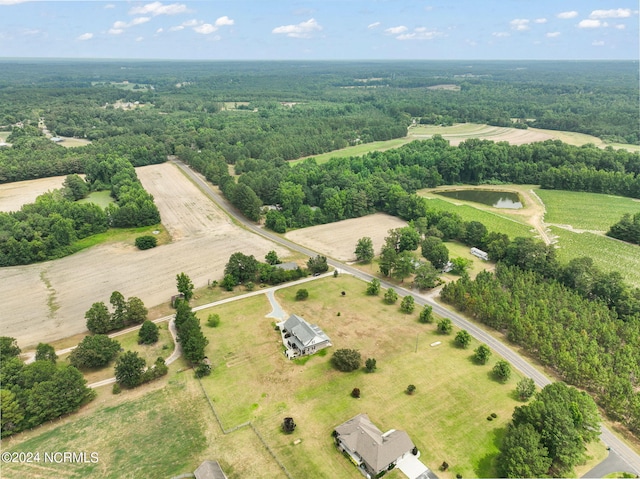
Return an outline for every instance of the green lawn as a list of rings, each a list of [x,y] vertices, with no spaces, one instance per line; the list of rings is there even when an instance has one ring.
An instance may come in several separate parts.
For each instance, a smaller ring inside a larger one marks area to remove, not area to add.
[[[640,287],[640,246],[627,243],[604,236],[590,233],[576,233],[558,227],[550,226],[552,234],[558,237],[557,245],[559,249],[557,251],[559,259],[563,262],[567,262],[573,258],[587,256],[591,257],[594,261],[595,265],[605,271],[619,271],[628,283],[636,287]]]
[[[546,209],[545,222],[568,225],[578,229],[608,231],[609,227],[620,220],[624,213],[635,214],[640,212],[640,202],[631,198],[592,193],[537,189],[536,193],[543,201]]]
[[[296,313],[321,326],[333,341],[333,346],[326,355],[315,355],[305,362],[296,363],[285,359],[279,334],[273,329],[273,320],[264,317],[271,309],[266,298],[261,296],[213,308],[197,313],[203,322],[212,311],[221,316],[221,325],[217,328],[202,327],[210,342],[208,353],[214,364],[214,372],[202,381],[227,429],[252,419],[283,464],[298,477],[360,477],[357,471],[334,447],[329,435],[334,427],[361,412],[367,412],[382,431],[394,428],[406,430],[422,452],[424,462],[434,470],[445,459],[453,466],[443,477],[454,477],[457,472],[466,477],[494,477],[493,459],[497,453],[498,441],[517,401],[513,399],[513,390],[518,379],[517,374],[505,385],[497,383],[490,377],[490,366],[476,366],[469,359],[478,342],[474,342],[468,351],[452,347],[453,335],[443,337],[435,334],[435,325],[422,325],[417,322],[418,310],[410,315],[399,313],[399,304],[389,306],[382,303],[382,297],[372,298],[365,295],[366,284],[344,274],[338,278],[326,278],[305,285],[310,294],[308,301],[294,301],[297,286],[281,290],[276,294],[286,313]],[[330,366],[331,351],[344,347],[358,349],[364,358],[377,358],[378,370],[371,375],[364,372],[340,373]],[[281,433],[279,428],[284,416],[292,416],[299,426],[291,437]],[[363,398],[356,400],[349,396],[354,386],[361,389]],[[404,392],[409,383],[417,386],[417,392],[411,397]],[[498,419],[490,422],[485,419],[492,412],[498,413]],[[441,346],[433,347],[429,344],[441,340]]]
[[[428,199],[427,207],[440,211],[448,211],[456,213],[461,216],[464,221],[479,221],[483,223],[489,231],[494,231],[507,234],[510,238],[521,237],[529,237],[534,236],[531,226],[525,224],[519,221],[519,219],[508,216],[508,213],[500,214],[467,205],[457,205],[449,201],[443,199],[430,197],[421,192],[417,192]]]
[[[87,415],[76,415],[62,424],[42,427],[15,438],[21,441],[26,434],[31,437],[15,445],[14,440],[3,440],[3,450],[37,452],[54,451],[98,452],[98,462],[94,464],[72,463],[44,463],[43,457],[40,463],[28,464],[2,464],[2,477],[75,478],[103,478],[172,477],[185,472],[193,472],[207,446],[205,434],[209,424],[202,419],[211,417],[203,397],[187,393],[186,377],[170,380],[160,379],[167,384],[163,389],[153,391],[141,397],[135,397],[135,392],[122,392],[120,404],[100,408]]]
[[[382,151],[388,149],[396,148],[415,140],[415,138],[408,137],[410,138],[400,138],[384,141],[379,141],[361,144],[318,155],[313,156],[318,164],[327,163],[331,158],[338,157],[353,157],[362,156],[373,151]],[[290,161],[291,165],[304,161],[305,158]]]
[[[79,199],[78,203],[92,203],[97,205],[104,209],[111,203],[115,203],[115,200],[111,196],[109,190],[103,190],[90,193],[88,197],[80,200]]]
[[[73,244],[73,248],[78,251],[100,244],[110,242],[125,242],[134,245],[136,237],[146,235],[152,235],[156,237],[159,245],[168,243],[172,240],[165,228],[160,224],[156,225],[133,228],[111,228],[105,232],[101,233],[79,240]],[[159,231],[159,234],[154,234],[153,231]]]

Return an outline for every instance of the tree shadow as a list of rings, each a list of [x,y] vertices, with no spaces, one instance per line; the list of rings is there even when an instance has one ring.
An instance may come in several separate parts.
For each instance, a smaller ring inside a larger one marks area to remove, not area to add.
[[[474,472],[477,477],[498,477],[496,459],[499,454],[499,450],[495,452],[489,453],[482,457],[474,466]],[[502,443],[502,439],[506,433],[506,427],[501,427],[493,430],[491,439],[494,446],[499,449]]]

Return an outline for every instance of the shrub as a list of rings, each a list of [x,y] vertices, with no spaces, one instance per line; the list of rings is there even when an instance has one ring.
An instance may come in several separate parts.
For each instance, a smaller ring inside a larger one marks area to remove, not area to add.
[[[157,342],[159,338],[159,329],[157,325],[151,321],[147,320],[143,322],[143,323],[141,328],[138,333],[138,344],[153,344]]]
[[[113,384],[112,390],[112,394],[120,394],[121,392],[121,388],[120,386],[117,382]]]
[[[422,323],[427,324],[432,323],[434,319],[433,316],[432,311],[432,307],[427,305],[426,304],[420,313],[419,318],[419,322]]]
[[[255,284],[251,281],[250,281],[246,283],[245,287],[247,291],[253,291],[255,288]]]
[[[350,372],[359,369],[361,364],[361,357],[360,353],[356,350],[350,349],[339,349],[334,352],[332,358],[332,362],[334,366],[339,370],[345,372]]]
[[[74,367],[81,368],[97,368],[105,366],[114,358],[120,350],[120,344],[117,340],[111,339],[105,335],[98,334],[91,336],[86,336],[71,353],[69,357],[69,361]]]
[[[214,328],[219,326],[220,322],[220,316],[217,314],[213,313],[208,316],[207,322],[207,326],[210,327]]]
[[[398,295],[394,289],[393,288],[389,288],[386,292],[384,296],[384,302],[388,304],[393,304],[397,301],[398,297]]]
[[[403,298],[403,299],[401,303],[400,309],[403,313],[408,314],[414,313],[413,312],[415,308],[415,302],[413,297],[409,295],[408,295]]]
[[[511,366],[507,361],[503,360],[499,360],[495,365],[493,369],[493,374],[498,380],[502,382],[506,382],[510,378],[511,372]]]
[[[455,341],[458,346],[464,349],[468,347],[470,343],[472,338],[470,334],[465,330],[461,330],[456,334]]]
[[[446,471],[449,467],[449,464],[445,461],[444,460],[440,468],[442,471]]]
[[[157,241],[156,237],[148,235],[143,236],[135,238],[135,244],[138,249],[143,250],[153,248],[157,246]]]
[[[447,318],[442,318],[437,324],[437,331],[441,334],[450,334],[452,331],[452,324],[451,320]]]
[[[495,413],[491,413],[491,414],[490,416],[495,419],[496,417],[497,419],[497,414]]]
[[[376,364],[376,359],[372,358],[368,358],[365,362],[365,365],[366,371],[370,373],[375,371],[377,367]]]
[[[370,283],[368,283],[366,294],[372,296],[378,295],[380,290],[380,282],[377,278],[373,278]]]
[[[283,421],[282,428],[283,432],[290,434],[294,431],[296,427],[296,423],[294,422],[293,418],[289,417],[285,417]]]
[[[412,395],[415,392],[416,388],[416,386],[412,384],[411,384],[406,387],[406,392],[408,395]]]
[[[351,393],[351,396],[354,398],[360,398],[361,394],[361,392],[359,388],[354,388]]]
[[[201,378],[205,376],[207,376],[211,374],[211,367],[208,363],[203,361],[198,365],[196,369],[195,374],[197,378]]]
[[[309,295],[308,290],[303,288],[304,289],[301,289],[297,290],[296,294],[295,299],[299,301],[305,300],[307,299]]]
[[[491,350],[485,345],[483,344],[474,350],[474,355],[473,357],[474,361],[480,364],[486,364],[489,360],[489,359],[492,354]]]

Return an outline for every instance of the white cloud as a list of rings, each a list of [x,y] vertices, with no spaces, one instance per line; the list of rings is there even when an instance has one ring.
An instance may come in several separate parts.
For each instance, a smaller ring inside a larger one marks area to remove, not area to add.
[[[0,0],[0,5],[12,5],[21,3],[25,3],[32,0]]]
[[[543,24],[547,23],[547,19],[545,18],[538,18],[534,20],[534,23],[539,24]]]
[[[199,22],[198,20],[194,19],[190,20],[189,20],[182,23],[181,26],[186,27],[193,27],[198,25],[204,22]]]
[[[138,18],[134,18],[130,23],[129,26],[133,26],[142,24],[147,22],[150,21],[150,17],[136,17]]]
[[[616,24],[614,28],[622,30],[626,28],[624,24]]]
[[[177,3],[165,5],[157,1],[138,7],[134,7],[129,10],[129,14],[133,15],[144,14],[142,15],[151,14],[152,16],[163,15],[173,15],[188,12],[186,5]]]
[[[114,35],[118,35],[123,33],[125,29],[121,29],[112,27],[108,31],[109,34]]]
[[[136,38],[136,42],[140,42],[143,41],[144,37],[140,36]]]
[[[89,40],[94,37],[93,33],[85,33],[77,37],[77,40],[84,41]]]
[[[385,30],[385,33],[392,35],[396,35],[401,34],[407,31],[409,29],[405,26],[401,25],[401,26],[392,27]]]
[[[289,37],[296,38],[310,38],[314,32],[320,31],[323,29],[321,25],[319,25],[313,17],[307,21],[294,25],[286,25],[274,28],[272,31],[273,34],[284,34]]]
[[[605,44],[605,42],[603,41],[595,41],[591,44],[594,46],[604,46]]]
[[[111,9],[115,8],[115,5],[113,4],[108,4],[103,7],[106,9]]]
[[[161,27],[156,30],[156,34],[158,34],[163,33],[164,29]]]
[[[443,35],[442,32],[428,30],[424,27],[417,27],[413,32],[409,33],[404,33],[396,37],[397,40],[430,40]]]
[[[493,36],[500,38],[505,37],[509,37],[511,34],[507,32],[493,32],[492,35]]]
[[[510,24],[512,29],[518,31],[525,31],[530,29],[529,25],[530,21],[529,19],[515,19],[510,22]]]
[[[558,14],[557,13],[557,18],[564,19],[569,19],[574,18],[578,16],[578,12],[576,11],[568,11],[566,12],[562,12]]]
[[[36,35],[40,33],[41,33],[41,31],[37,29],[26,29],[21,32],[23,36],[24,35]]]
[[[600,20],[588,19],[587,19],[580,21],[578,24],[578,28],[598,28],[604,25]]]
[[[561,34],[561,32],[548,32],[550,33],[546,33],[546,37],[550,38],[554,38],[560,36]]]
[[[381,22],[376,22],[369,24],[367,27],[368,29],[372,29],[377,27],[381,25]]]
[[[206,23],[203,24],[195,27],[193,29],[196,33],[208,35],[216,31],[217,29],[214,25]]]
[[[223,16],[218,18],[215,22],[215,26],[217,27],[224,26],[229,26],[234,25],[234,20],[231,19],[227,16]]]
[[[631,16],[631,9],[627,9],[617,8],[619,9],[601,10],[596,10],[592,11],[589,17],[593,19],[614,18],[627,18]]]
[[[169,28],[169,31],[173,32],[176,31],[180,31],[184,29],[185,27],[182,25],[178,25],[180,26],[174,26]]]

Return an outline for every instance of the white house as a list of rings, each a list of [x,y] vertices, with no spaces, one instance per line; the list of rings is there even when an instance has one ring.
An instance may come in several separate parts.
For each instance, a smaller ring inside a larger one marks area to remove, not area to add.
[[[286,348],[286,354],[289,359],[302,356],[313,354],[321,349],[328,347],[332,345],[328,336],[316,325],[310,324],[302,318],[293,313],[287,320],[279,323],[277,325],[281,333],[283,343]]]
[[[381,432],[370,420],[366,414],[360,414],[335,428],[333,435],[335,438],[337,447],[347,455],[359,468],[365,477],[372,478],[384,471],[391,469],[402,459],[410,455],[417,455],[418,451],[406,432],[392,429],[385,433]]]

